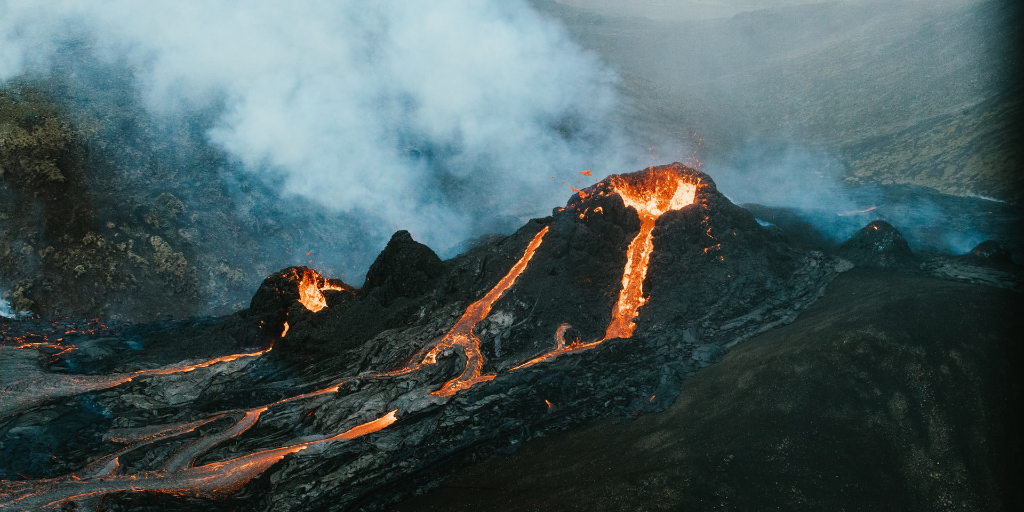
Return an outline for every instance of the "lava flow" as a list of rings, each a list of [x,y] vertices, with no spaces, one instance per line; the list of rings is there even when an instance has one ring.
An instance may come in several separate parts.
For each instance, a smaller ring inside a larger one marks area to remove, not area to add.
[[[222,495],[238,489],[289,454],[299,452],[311,446],[342,440],[348,440],[381,430],[397,421],[397,410],[393,410],[384,416],[351,428],[337,435],[278,448],[264,450],[232,459],[174,471],[154,471],[124,476],[103,476],[95,478],[80,479],[75,477],[35,481],[21,485],[12,484],[0,501],[0,509],[29,510],[54,507],[73,499],[78,499],[121,491],[144,491],[168,493],[179,495]],[[244,423],[258,413],[246,415],[240,423],[241,429],[248,428]]]
[[[72,499],[82,499],[125,490],[163,492],[181,495],[202,494],[220,495],[237,489],[287,455],[314,445],[352,439],[381,430],[397,420],[397,410],[371,421],[360,424],[333,436],[260,451],[232,459],[194,467],[195,460],[212,448],[249,430],[270,407],[336,392],[348,379],[344,379],[330,387],[286,398],[248,410],[220,412],[194,422],[127,430],[131,433],[110,434],[107,440],[126,443],[125,447],[90,463],[75,475],[54,479],[46,479],[22,482],[4,482],[0,489],[5,499],[0,499],[0,508],[22,510],[56,506]],[[43,389],[29,394],[4,391],[15,396],[16,400],[4,400],[3,404],[15,411],[44,399],[113,387],[140,377],[184,373],[243,358],[255,357],[269,352],[273,346],[256,352],[228,355],[189,365],[144,370],[107,376],[70,376],[33,372],[24,377]],[[241,415],[234,425],[217,433],[206,435],[180,448],[167,459],[162,470],[123,475],[118,474],[122,469],[119,459],[128,453],[157,442],[185,434],[227,415]],[[348,285],[334,283],[311,270],[305,270],[300,276],[297,271],[291,276],[299,286],[299,302],[314,312],[326,307],[322,290],[353,291]],[[281,338],[287,334],[289,324],[285,322]],[[9,387],[19,385],[21,380],[7,383]]]
[[[211,366],[215,364],[233,361],[242,358],[256,357],[264,354],[273,349],[272,345],[267,348],[259,351],[247,353],[233,354],[212,359],[195,364],[168,368],[141,370],[134,372],[125,382],[129,381],[137,377],[151,375],[165,375],[190,372],[194,370]]]
[[[561,324],[555,336],[556,348],[551,351],[512,368],[514,370],[530,366],[565,353],[589,349],[595,347],[609,339],[631,337],[636,327],[635,320],[638,309],[648,301],[643,295],[643,283],[646,277],[653,246],[653,229],[658,218],[666,212],[679,209],[694,203],[698,184],[691,182],[672,170],[664,168],[650,168],[645,171],[627,176],[613,176],[610,180],[611,190],[620,196],[625,206],[634,208],[641,219],[641,228],[629,245],[618,299],[612,310],[612,318],[603,338],[589,343],[574,342],[567,344],[563,336],[569,324]],[[585,199],[585,193],[581,192],[580,199]]]
[[[512,286],[525,269],[550,228],[546,227],[536,234],[526,249],[524,254],[501,280],[483,297],[469,306],[461,317],[449,330],[440,341],[429,350],[419,363],[410,364],[406,368],[390,372],[389,375],[399,375],[409,373],[424,365],[436,363],[437,358],[446,350],[457,346],[461,347],[467,360],[463,372],[455,378],[448,381],[439,389],[430,393],[435,396],[448,397],[463,389],[467,389],[475,384],[492,380],[496,375],[492,374],[482,375],[483,357],[480,348],[480,340],[473,332],[476,324],[488,316],[494,303]]]

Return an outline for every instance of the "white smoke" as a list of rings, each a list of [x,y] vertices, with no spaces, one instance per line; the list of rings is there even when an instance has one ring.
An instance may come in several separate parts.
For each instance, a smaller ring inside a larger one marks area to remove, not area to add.
[[[3,294],[4,293],[0,292],[0,317],[15,318],[15,314],[11,308],[10,303],[6,300],[2,298]]]
[[[737,204],[751,203],[790,209],[832,243],[841,243],[872,220],[885,220],[900,230],[915,251],[935,251],[962,255],[992,235],[962,208],[951,206],[956,200],[947,200],[946,207],[935,202],[942,195],[935,192],[926,195],[923,187],[912,193],[886,193],[882,186],[852,186],[845,181],[846,170],[841,160],[823,150],[789,145],[774,145],[752,140],[728,157],[710,164],[718,170],[714,176],[718,188]]]
[[[614,74],[571,41],[560,25],[538,14],[523,0],[246,1],[64,1],[0,0],[0,81],[46,67],[64,42],[86,40],[98,58],[134,68],[148,107],[157,114],[200,108],[223,108],[219,124],[207,136],[254,173],[279,179],[281,192],[308,197],[337,210],[367,216],[380,230],[370,236],[383,240],[395,229],[409,229],[416,238],[442,250],[471,235],[495,229],[508,229],[563,202],[570,191],[562,182],[589,168],[596,178],[624,170]]]

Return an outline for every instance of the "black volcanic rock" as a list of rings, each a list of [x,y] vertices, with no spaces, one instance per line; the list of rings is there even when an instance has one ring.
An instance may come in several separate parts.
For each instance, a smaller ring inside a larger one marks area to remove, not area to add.
[[[342,302],[338,295],[351,296],[354,292],[353,288],[338,279],[326,279],[314,270],[304,266],[295,266],[286,268],[267,277],[258,288],[250,302],[250,307],[239,314],[246,320],[246,330],[258,332],[261,339],[266,340],[276,339],[284,329],[285,322],[294,323],[310,313],[299,303],[300,295],[300,285],[305,279],[318,290],[329,285],[333,289],[323,292],[325,301],[329,304]],[[249,339],[253,337],[251,333],[239,337]]]
[[[307,270],[307,267],[300,266],[286,268],[267,277],[260,285],[250,302],[249,311],[250,315],[257,318],[269,320],[278,320],[283,324],[285,315],[291,305],[298,301],[299,297],[298,283],[293,276],[296,270],[300,272]]]
[[[906,268],[915,264],[915,258],[907,242],[900,232],[890,224],[884,221],[878,220],[872,222],[857,232],[848,240],[836,248],[835,253],[858,266],[884,268]]]
[[[1004,290],[939,280],[916,274],[857,269],[834,280],[823,298],[804,311],[794,323],[759,335],[729,352],[724,359],[685,381],[680,397],[666,412],[625,422],[602,421],[533,441],[517,452],[461,468],[437,490],[389,508],[404,512],[473,512],[494,508],[511,512],[546,510],[604,511],[749,510],[882,510],[923,511],[948,510],[951,502],[963,510],[1022,510],[1024,490],[1019,484],[1023,461],[1019,427],[1024,396],[1020,368],[1024,358],[1020,336],[1024,295]],[[696,357],[715,351],[698,349]]]
[[[987,240],[974,247],[971,251],[964,255],[964,259],[976,264],[983,264],[1001,266],[1013,264],[1011,253],[994,240]]]
[[[394,234],[384,249],[369,268],[362,291],[363,294],[376,298],[385,308],[401,297],[416,297],[432,289],[439,277],[443,274],[445,269],[441,260],[429,247],[414,240],[408,231],[400,230]]]

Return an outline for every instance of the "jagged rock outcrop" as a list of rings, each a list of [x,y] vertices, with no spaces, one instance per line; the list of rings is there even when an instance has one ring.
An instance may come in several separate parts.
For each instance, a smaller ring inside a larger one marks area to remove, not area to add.
[[[384,249],[369,268],[361,293],[374,298],[386,308],[399,298],[411,298],[418,297],[432,288],[445,269],[441,259],[428,247],[414,240],[408,231],[402,230],[394,234]]]
[[[993,266],[1004,266],[1013,265],[1012,254],[1000,245],[997,241],[992,240],[988,240],[980,243],[964,256],[964,259],[972,263]]]
[[[835,249],[836,254],[848,260],[858,266],[884,268],[905,268],[913,266],[916,262],[914,255],[905,239],[896,228],[887,222],[880,220],[871,222]]]

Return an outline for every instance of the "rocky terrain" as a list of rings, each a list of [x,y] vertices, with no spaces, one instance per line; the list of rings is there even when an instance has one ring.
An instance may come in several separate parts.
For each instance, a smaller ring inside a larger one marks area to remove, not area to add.
[[[611,415],[626,417],[665,409],[673,402],[685,377],[718,359],[726,348],[769,328],[790,322],[847,263],[819,252],[794,249],[779,232],[759,225],[750,213],[724,199],[708,176],[677,164],[610,178],[575,195],[549,218],[533,220],[516,233],[446,261],[399,231],[370,268],[364,286],[358,290],[302,267],[289,268],[266,279],[247,309],[220,319],[130,326],[114,331],[68,335],[59,344],[70,350],[40,362],[28,340],[4,346],[5,368],[17,369],[5,384],[3,429],[5,510],[53,506],[79,501],[110,509],[153,507],[375,508],[437,481],[440,475],[492,453],[513,450],[528,439]],[[387,423],[386,428],[358,437],[362,427]]]
[[[165,318],[231,312],[246,306],[253,289],[269,274],[287,264],[310,264],[344,274],[352,270],[338,259],[344,250],[358,249],[362,242],[339,234],[333,224],[356,222],[297,199],[284,206],[272,186],[248,175],[207,142],[205,132],[214,119],[199,112],[185,118],[159,119],[145,112],[130,72],[110,65],[100,71],[87,66],[88,48],[70,51],[50,75],[24,77],[0,86],[0,302],[0,312],[9,307],[9,314],[31,314],[139,322]],[[363,262],[350,260],[351,268],[365,268]]]
[[[1018,476],[1021,472],[1021,389],[1021,293],[878,269],[855,269],[834,279],[823,297],[791,324],[753,338],[683,383],[679,398],[667,411],[624,422],[606,420],[529,443],[521,451],[459,470],[437,490],[397,505],[401,511],[522,510],[930,510],[1019,510],[1024,503]]]
[[[602,0],[528,0],[615,72],[629,141],[648,150],[635,167],[684,160],[577,185],[567,203],[541,218],[516,217],[512,228],[451,247],[427,247],[406,231],[385,232],[356,211],[343,214],[283,191],[275,169],[253,169],[210,139],[230,106],[225,99],[158,112],[145,103],[145,69],[103,58],[102,40],[70,37],[48,63],[0,84],[0,510],[44,510],[704,510],[1018,510],[1024,503],[1014,477],[1021,469],[1019,312],[1024,281],[1019,56],[1020,5],[1000,0],[883,3],[778,1],[756,7],[727,0],[699,2],[700,14],[653,0],[626,5]],[[451,148],[413,145],[406,156],[443,155]],[[453,186],[472,195],[473,179],[446,175]],[[501,214],[504,196],[481,200]],[[574,130],[568,121],[551,128],[568,138]]]
[[[675,164],[611,177],[577,193],[550,217],[532,220],[513,235],[484,243],[447,262],[404,232],[396,233],[371,267],[359,290],[304,267],[287,268],[265,279],[247,308],[227,317],[111,327],[54,323],[41,339],[39,323],[7,322],[1,355],[5,372],[0,430],[3,510],[86,506],[100,510],[171,509],[379,509],[439,484],[444,476],[492,456],[515,451],[526,442],[604,418],[632,418],[716,397],[686,391],[690,375],[714,371],[723,355],[749,338],[794,321],[838,274],[855,266],[888,269],[921,286],[954,290],[963,285],[931,284],[929,275],[1020,289],[1021,273],[998,243],[988,242],[964,257],[918,258],[895,228],[881,221],[871,223],[829,255],[790,244],[781,228],[761,226],[750,213],[728,201],[706,174]],[[999,469],[982,460],[942,474],[967,486],[979,485],[978,463],[996,486],[970,497],[981,504],[1003,499]],[[753,499],[753,492],[704,490],[707,499]],[[993,343],[1002,343],[1003,320],[993,319]],[[983,431],[968,446],[988,442]],[[598,508],[623,507],[617,500]],[[869,299],[863,308],[883,307]]]

